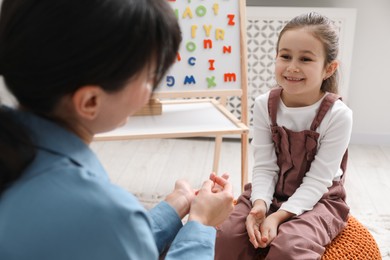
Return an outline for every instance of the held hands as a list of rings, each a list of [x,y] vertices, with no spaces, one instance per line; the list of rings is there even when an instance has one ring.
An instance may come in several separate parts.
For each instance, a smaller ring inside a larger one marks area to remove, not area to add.
[[[233,209],[233,197],[232,186],[227,180],[229,176],[225,174],[221,177],[211,174],[209,180],[205,181],[195,197],[192,201],[188,221],[197,221],[205,225],[210,226],[216,226],[220,224],[229,216]]]
[[[196,191],[184,180],[180,180],[176,181],[174,191],[166,197],[165,201],[173,207],[181,219],[189,213],[189,221],[193,220],[209,226],[215,226],[221,224],[229,215],[233,209],[233,197],[232,186],[228,181],[229,175],[224,173],[221,177],[211,174],[210,179],[204,182],[200,190]]]
[[[176,211],[181,219],[186,216],[189,212],[191,204],[195,196],[195,191],[189,184],[189,183],[184,180],[180,180],[176,181],[175,186],[173,192],[168,195],[165,199],[165,201],[173,207]]]

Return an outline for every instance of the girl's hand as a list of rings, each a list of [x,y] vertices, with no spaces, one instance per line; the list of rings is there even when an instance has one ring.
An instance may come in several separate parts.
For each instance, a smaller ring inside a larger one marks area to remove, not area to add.
[[[262,237],[258,244],[258,245],[260,248],[264,248],[268,246],[273,240],[276,236],[277,235],[277,231],[279,224],[277,220],[271,215],[264,220],[260,227],[260,231],[262,235]]]
[[[279,211],[273,213],[266,218],[260,226],[260,231],[262,235],[262,238],[259,244],[259,247],[264,248],[268,246],[274,239],[277,235],[279,225],[281,224],[290,218],[294,216],[294,214],[283,210],[279,210]]]
[[[214,176],[213,180],[208,180],[204,182],[201,188],[197,193],[197,195],[192,201],[188,221],[197,221],[205,225],[210,226],[218,226],[229,216],[233,209],[233,196],[232,187],[230,183],[225,179],[220,177]],[[215,184],[219,184],[220,188],[218,192],[213,191]]]
[[[218,176],[214,173],[211,173],[209,179],[214,182],[214,187],[213,185],[212,191],[216,193],[222,191],[225,184],[229,178],[230,177],[228,173],[225,173],[221,175],[223,176]]]
[[[254,203],[252,208],[249,214],[246,219],[246,227],[250,241],[253,245],[256,248],[260,247],[261,244],[265,244],[261,241],[268,238],[264,237],[260,231],[260,227],[266,217],[266,205],[264,201],[262,200],[256,200]]]

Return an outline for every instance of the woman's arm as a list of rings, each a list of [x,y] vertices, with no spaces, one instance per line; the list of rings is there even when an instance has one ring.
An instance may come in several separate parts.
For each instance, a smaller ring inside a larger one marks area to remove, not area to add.
[[[195,197],[192,201],[187,224],[181,229],[172,244],[165,259],[214,259],[216,231],[215,226],[219,225],[229,216],[233,209],[233,196],[231,184],[223,177],[219,177],[211,174],[209,180],[205,181]]]
[[[169,245],[169,250],[165,259],[191,259],[195,258],[204,259],[212,259],[214,254],[215,237],[216,233],[214,226],[221,224],[226,219],[233,209],[233,199],[232,186],[227,180],[226,176],[219,177],[211,173],[209,180],[205,181],[200,190],[196,192],[185,182],[180,180],[176,182],[174,191],[168,195],[165,201],[160,203],[154,208],[150,212],[152,220],[152,228],[160,254]],[[188,221],[183,228],[180,219],[189,213]]]

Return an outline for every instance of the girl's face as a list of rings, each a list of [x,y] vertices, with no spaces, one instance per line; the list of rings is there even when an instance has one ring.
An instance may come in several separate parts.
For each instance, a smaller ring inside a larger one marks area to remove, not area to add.
[[[325,56],[324,47],[321,41],[316,38],[305,28],[300,28],[287,31],[283,34],[279,42],[277,53],[275,68],[275,75],[277,83],[283,88],[282,100],[287,102],[286,106],[305,106],[310,105],[318,101],[323,96],[320,89],[323,81],[328,75],[325,64]]]

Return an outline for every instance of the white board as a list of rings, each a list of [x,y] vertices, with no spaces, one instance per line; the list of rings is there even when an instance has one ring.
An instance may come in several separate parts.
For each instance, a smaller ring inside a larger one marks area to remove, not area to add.
[[[219,90],[234,90],[242,88],[241,57],[240,30],[241,26],[240,0],[216,0],[212,1],[198,0],[171,0],[169,1],[175,13],[181,28],[183,40],[175,63],[163,79],[156,92],[176,92],[199,91],[203,92]]]

